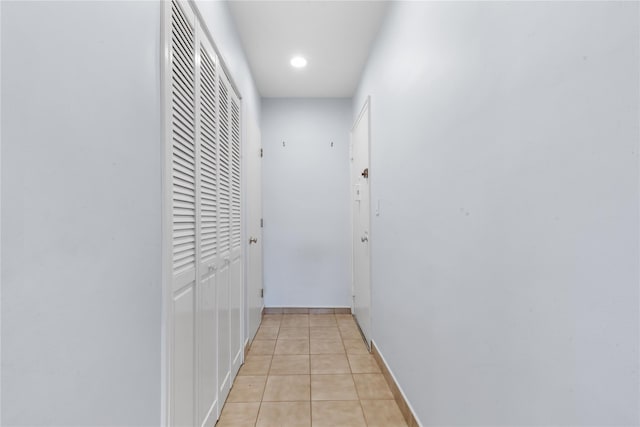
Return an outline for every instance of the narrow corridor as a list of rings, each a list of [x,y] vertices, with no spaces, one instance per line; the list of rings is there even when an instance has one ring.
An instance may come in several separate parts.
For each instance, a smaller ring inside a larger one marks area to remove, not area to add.
[[[218,427],[296,427],[300,426],[327,427],[357,427],[361,426],[400,427],[406,424],[381,371],[374,358],[367,350],[353,317],[349,314],[266,314],[263,319],[255,339],[224,406]]]

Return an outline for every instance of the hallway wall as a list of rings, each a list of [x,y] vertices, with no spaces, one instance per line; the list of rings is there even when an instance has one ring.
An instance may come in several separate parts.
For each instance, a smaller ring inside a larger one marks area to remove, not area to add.
[[[633,425],[638,424],[639,255],[638,240],[639,42],[639,3],[467,2],[394,2],[370,57],[353,105],[354,118],[370,94],[372,118],[372,203],[380,202],[380,215],[372,217],[373,338],[424,425]]]
[[[2,217],[2,332],[1,425],[118,426],[160,426],[162,407],[162,310],[161,220],[162,208],[162,123],[160,81],[161,2],[133,1],[121,2],[1,1],[2,101],[1,193]],[[226,2],[198,2],[198,6],[243,97],[243,121],[260,123],[260,100]]]
[[[159,54],[160,10],[159,2],[2,2],[2,11],[2,325],[2,426],[159,425],[161,410],[161,336],[160,332],[162,301],[161,270],[161,134]]]
[[[349,307],[351,303],[349,172],[349,133],[351,126],[351,99],[262,99],[262,137],[264,150],[263,171],[264,257],[265,307]]]

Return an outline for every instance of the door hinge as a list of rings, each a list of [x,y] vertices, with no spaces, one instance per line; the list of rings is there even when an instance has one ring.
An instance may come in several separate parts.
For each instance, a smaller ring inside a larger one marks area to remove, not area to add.
[[[260,221],[260,227],[263,228],[264,227],[263,222],[263,218],[261,218]]]
[[[260,152],[260,156],[262,159],[263,155],[263,150],[261,147]]]
[[[264,289],[261,289],[260,292],[260,297],[263,298],[264,296]]]

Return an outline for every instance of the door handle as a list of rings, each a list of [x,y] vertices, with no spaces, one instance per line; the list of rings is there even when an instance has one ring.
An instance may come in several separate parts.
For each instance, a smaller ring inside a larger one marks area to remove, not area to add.
[[[249,244],[257,243],[258,239],[254,237],[250,237],[249,240]]]
[[[368,238],[367,236],[363,236],[362,238],[361,236],[361,242],[368,242]]]

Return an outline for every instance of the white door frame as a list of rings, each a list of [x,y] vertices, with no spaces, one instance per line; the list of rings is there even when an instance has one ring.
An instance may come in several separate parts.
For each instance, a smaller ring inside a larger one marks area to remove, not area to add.
[[[368,119],[367,140],[367,163],[370,168],[371,158],[371,115],[370,111],[371,97],[369,94],[366,99],[350,131],[350,164],[351,200],[350,204],[351,210],[351,227],[352,261],[351,265],[352,279],[351,293],[352,297],[351,306],[353,315],[355,316],[355,251],[356,247],[354,244],[355,238],[354,219],[355,213],[353,209],[354,193],[355,181],[354,183],[353,158],[354,153],[353,140],[353,132],[366,113]],[[369,325],[369,337],[364,337],[367,345],[370,350],[373,332],[372,321],[372,312],[371,247],[372,238],[371,207],[371,175],[368,179],[369,221],[369,234],[368,238],[369,252],[369,317],[368,321]]]

